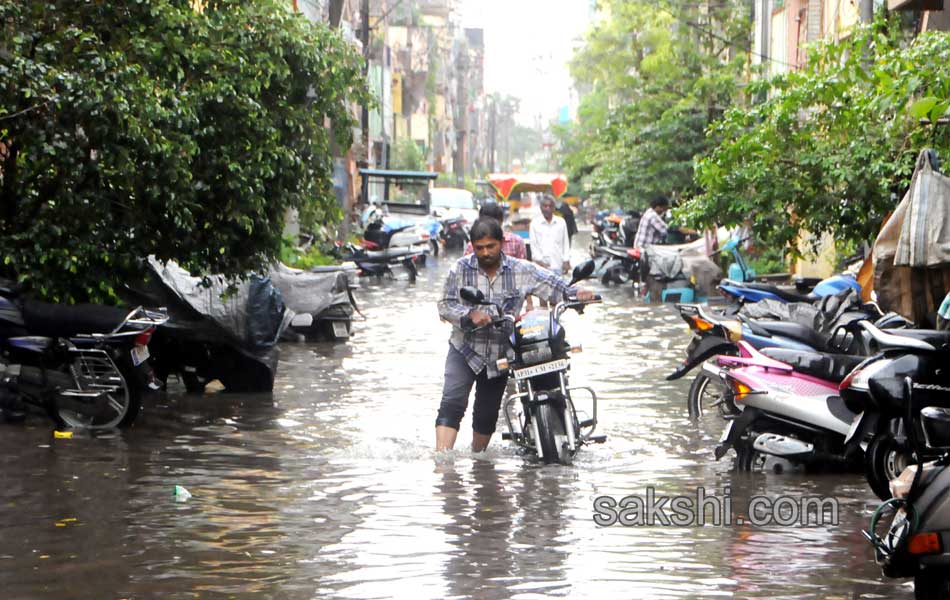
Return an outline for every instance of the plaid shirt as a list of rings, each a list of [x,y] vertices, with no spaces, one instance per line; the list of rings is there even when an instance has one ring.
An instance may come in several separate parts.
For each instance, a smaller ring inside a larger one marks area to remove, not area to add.
[[[652,208],[648,208],[644,213],[640,221],[634,243],[634,247],[639,248],[649,245],[661,243],[668,230],[668,226],[656,212]]]
[[[524,240],[517,235],[506,230],[503,234],[502,252],[509,257],[523,259],[527,259],[526,246]],[[463,255],[468,255],[474,252],[473,247],[471,242],[467,242]]]
[[[573,291],[568,283],[555,274],[527,261],[513,258],[502,253],[502,261],[494,278],[490,280],[485,272],[480,269],[475,255],[466,256],[459,259],[448,274],[438,308],[441,318],[453,324],[453,331],[449,342],[461,353],[475,374],[486,368],[488,377],[493,378],[500,375],[495,361],[507,354],[509,332],[490,326],[471,332],[472,324],[468,316],[472,310],[494,311],[495,315],[506,314],[517,317],[528,293],[555,302],[562,300],[565,293]],[[459,297],[459,289],[466,286],[477,287],[494,306],[479,306],[466,303]]]

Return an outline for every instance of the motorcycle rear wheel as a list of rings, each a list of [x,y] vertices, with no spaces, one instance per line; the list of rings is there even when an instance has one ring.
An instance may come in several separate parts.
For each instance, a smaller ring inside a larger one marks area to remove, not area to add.
[[[538,406],[536,413],[539,434],[543,455],[542,459],[546,464],[559,463],[565,465],[571,465],[573,457],[568,445],[565,425],[561,414],[552,403],[546,403]]]
[[[869,485],[874,492],[882,501],[890,499],[891,495],[889,485],[890,480],[897,478],[904,469],[912,462],[909,450],[901,446],[892,436],[886,435],[876,435],[869,444],[865,453],[865,474]]]
[[[730,394],[721,383],[713,380],[701,370],[693,380],[688,393],[688,408],[689,418],[698,424],[709,421],[708,416],[717,415],[723,419],[716,419],[721,421],[727,417],[739,414],[739,410],[734,403]]]
[[[105,393],[107,408],[95,415],[89,414],[81,414],[77,412],[61,408],[56,409],[57,415],[63,424],[72,428],[96,430],[130,426],[140,411],[142,404],[141,390],[131,370],[131,364],[124,370],[121,365],[113,364],[115,369],[112,375],[121,378],[121,382],[115,391]],[[78,386],[84,389],[91,383],[95,383],[90,380]]]

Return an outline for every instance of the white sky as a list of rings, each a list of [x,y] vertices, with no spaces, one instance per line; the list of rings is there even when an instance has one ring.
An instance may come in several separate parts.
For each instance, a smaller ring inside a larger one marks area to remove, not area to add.
[[[521,98],[521,111],[519,122],[532,127],[538,114],[546,122],[556,117],[559,107],[569,104],[571,81],[567,66],[573,48],[589,24],[591,0],[463,0],[463,27],[483,27],[485,36],[485,87],[487,93],[497,92]]]

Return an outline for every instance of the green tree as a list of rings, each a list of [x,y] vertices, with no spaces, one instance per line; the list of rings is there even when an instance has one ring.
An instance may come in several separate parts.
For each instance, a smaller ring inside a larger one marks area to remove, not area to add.
[[[279,255],[286,209],[297,208],[305,227],[340,218],[332,191],[330,133],[325,124],[333,122],[336,142],[348,147],[351,124],[348,101],[365,99],[359,56],[335,32],[311,23],[274,0],[209,0],[201,13],[185,0],[116,3],[55,0],[41,3],[0,0],[0,249],[6,274],[16,276],[48,298],[62,301],[110,298],[116,285],[139,274],[139,260],[152,253],[162,260],[174,259],[193,272],[241,276]]]
[[[693,175],[694,157],[708,150],[716,141],[706,136],[706,128],[734,101],[746,62],[751,30],[747,3],[737,0],[705,3],[635,0],[607,0],[609,17],[594,26],[573,58],[570,71],[582,96],[576,123],[555,128],[561,143],[561,165],[571,178],[589,180],[592,193],[617,206],[642,207],[657,193],[670,194],[676,199],[690,197],[698,192]]]
[[[407,138],[402,138],[394,146],[391,159],[391,168],[397,170],[403,170],[422,171],[426,169],[426,160],[423,152],[414,140]]]
[[[752,217],[758,238],[796,253],[796,240],[802,229],[817,235],[830,233],[840,245],[859,243],[874,236],[885,214],[896,206],[893,198],[907,185],[919,150],[932,145],[946,156],[950,146],[950,131],[919,123],[920,117],[936,118],[945,114],[950,103],[950,37],[944,32],[927,33],[906,44],[895,23],[880,23],[858,29],[840,44],[824,43],[811,47],[806,68],[750,85],[750,97],[766,99],[752,106],[738,106],[728,111],[710,132],[722,142],[698,162],[697,177],[705,191],[681,209],[694,224],[737,224]]]

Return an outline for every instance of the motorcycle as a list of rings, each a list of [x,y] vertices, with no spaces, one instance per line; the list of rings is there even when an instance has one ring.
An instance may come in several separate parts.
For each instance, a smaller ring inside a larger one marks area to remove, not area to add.
[[[157,329],[152,341],[154,366],[157,378],[164,383],[170,375],[177,375],[189,393],[201,393],[210,381],[219,380],[228,391],[253,393],[272,391],[279,358],[277,342],[296,314],[285,307],[280,292],[269,279],[255,276],[233,288],[221,276],[212,276],[205,280],[195,277],[172,261],[163,264],[151,256],[147,262],[149,270],[145,278],[121,291],[129,300],[167,307],[170,320]]]
[[[889,498],[875,510],[868,530],[861,532],[874,548],[876,562],[880,565],[885,576],[897,578],[913,577],[915,598],[922,600],[950,599],[950,409],[946,408],[950,396],[950,387],[940,386],[940,390],[915,384],[909,377],[903,383],[908,401],[909,442],[917,459],[916,463],[906,467],[897,479],[891,481]],[[887,508],[896,509],[886,534],[882,537],[877,534],[877,524]],[[942,396],[940,406],[931,405],[933,397],[922,397],[917,391],[940,392]],[[924,456],[936,456],[935,460],[925,462]]]
[[[140,411],[143,391],[159,389],[149,362],[149,343],[156,328],[168,321],[168,314],[139,307],[131,310],[92,304],[70,306],[47,303],[23,298],[18,290],[3,287],[0,291],[0,336],[7,382],[3,412],[8,420],[20,420],[28,408],[38,408],[50,416],[58,426],[93,429],[131,426]]]
[[[605,286],[615,282],[620,285],[631,283],[639,293],[641,275],[640,266],[641,251],[636,248],[622,248],[611,246],[601,246],[594,251],[595,259],[599,256],[603,258],[600,266],[597,270],[602,273],[601,281]]]
[[[458,216],[454,216],[445,219],[441,221],[440,238],[443,242],[444,246],[447,251],[462,251],[469,240],[466,229],[467,221],[464,217]]]
[[[704,364],[703,368],[708,377],[722,381],[729,392],[726,400],[735,411],[729,418],[715,451],[716,460],[721,459],[731,447],[736,451],[738,470],[754,470],[763,467],[769,455],[807,466],[855,469],[861,464],[862,452],[859,441],[848,435],[857,414],[847,408],[838,393],[838,383],[853,369],[866,359],[857,356],[768,348],[760,352],[744,341],[739,341],[740,356],[717,356],[715,360]]]
[[[509,358],[499,359],[498,366],[501,371],[508,371],[515,384],[515,393],[505,396],[502,405],[507,430],[502,437],[537,455],[545,463],[570,464],[580,446],[590,443],[603,443],[607,437],[593,435],[597,425],[597,400],[595,392],[590,387],[569,387],[567,371],[571,365],[567,354],[580,350],[571,347],[565,340],[565,330],[560,324],[560,318],[567,309],[574,309],[581,313],[585,305],[602,301],[598,295],[590,303],[567,297],[551,310],[532,310],[515,319],[509,315],[495,319],[492,325],[514,329],[509,336],[510,349]],[[590,418],[580,419],[572,395],[580,391],[590,394],[592,411]],[[491,305],[479,289],[467,287],[460,290],[461,297],[472,304]],[[571,285],[588,277],[593,273],[594,265],[591,260],[574,268]]]
[[[860,323],[861,327],[870,335],[881,352],[863,363],[840,384],[840,394],[849,410],[857,414],[849,435],[867,445],[865,456],[865,471],[868,482],[875,494],[884,501],[889,498],[889,482],[897,477],[914,460],[914,451],[910,442],[912,434],[907,416],[911,393],[929,405],[950,407],[950,375],[946,371],[946,365],[950,363],[950,332],[931,330],[906,330],[894,333],[886,332],[869,323]],[[925,454],[917,458],[930,459],[936,456]],[[911,388],[904,385],[909,379]]]
[[[686,349],[686,357],[678,369],[665,378],[675,380],[683,377],[697,366],[717,355],[738,355],[737,341],[744,340],[760,351],[765,348],[783,348],[791,350],[847,354],[865,356],[871,353],[867,336],[853,335],[860,330],[857,321],[877,316],[879,327],[896,328],[910,326],[909,322],[893,313],[882,315],[872,306],[867,306],[864,312],[850,311],[838,315],[831,327],[843,328],[838,336],[826,336],[812,328],[795,322],[750,319],[741,314],[732,315],[735,319],[711,315],[698,305],[677,303],[676,307],[694,335]],[[699,419],[710,409],[721,411],[728,408],[724,403],[724,390],[701,369],[690,386],[687,402],[690,419]]]
[[[407,247],[391,248],[380,250],[371,250],[364,247],[358,247],[352,244],[345,244],[338,242],[336,256],[342,260],[355,263],[359,270],[360,275],[381,278],[398,279],[403,273],[410,284],[415,282],[418,276],[418,264],[425,262],[426,251]]]
[[[784,289],[775,285],[745,281],[734,281],[726,278],[719,284],[718,288],[723,295],[740,303],[757,302],[766,298],[786,303],[803,302],[809,303],[829,295],[834,295],[851,288],[860,293],[861,288],[854,277],[846,274],[832,276],[820,281],[810,293],[804,294],[800,292]]]

